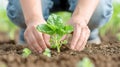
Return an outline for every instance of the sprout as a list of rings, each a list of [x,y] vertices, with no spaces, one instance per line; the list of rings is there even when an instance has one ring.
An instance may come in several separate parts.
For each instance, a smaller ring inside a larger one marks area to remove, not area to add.
[[[46,57],[51,57],[51,50],[47,48],[46,48],[44,52],[43,51],[43,55],[48,56]]]
[[[50,40],[51,48],[53,48],[57,49],[58,52],[60,52],[60,49],[62,45],[67,43],[66,39],[65,41],[61,41],[61,38],[65,35],[71,33],[73,31],[73,27],[69,25],[67,25],[64,23],[63,22],[60,16],[58,16],[54,14],[53,14],[51,15],[50,15],[47,21],[47,24],[42,24],[37,26],[37,30],[43,33],[49,34],[50,36]]]
[[[25,59],[27,57],[32,53],[30,49],[26,48],[24,48],[23,51],[22,55]]]
[[[96,67],[94,65],[89,58],[85,57],[84,59],[83,57],[83,60],[78,62],[76,67]]]

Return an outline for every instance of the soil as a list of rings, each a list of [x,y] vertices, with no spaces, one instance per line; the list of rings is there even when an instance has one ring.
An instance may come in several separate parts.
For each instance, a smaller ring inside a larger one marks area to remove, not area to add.
[[[51,58],[44,56],[41,54],[32,54],[28,57],[27,58],[23,58],[21,54],[22,54],[23,47],[24,48],[27,46],[19,45],[15,44],[14,41],[9,41],[11,40],[7,39],[0,40],[0,67],[76,67],[76,64],[80,61],[85,57],[89,57],[91,60],[95,65],[95,67],[120,67],[120,42],[113,38],[114,37],[111,37],[107,38],[105,37],[101,40],[103,40],[102,44],[98,45],[94,44],[89,44],[89,43],[87,44],[85,49],[84,50],[80,52],[76,52],[69,49],[65,47],[62,48],[60,53],[57,53],[54,49],[52,52],[52,56]],[[1,35],[0,38],[1,39],[2,39]]]

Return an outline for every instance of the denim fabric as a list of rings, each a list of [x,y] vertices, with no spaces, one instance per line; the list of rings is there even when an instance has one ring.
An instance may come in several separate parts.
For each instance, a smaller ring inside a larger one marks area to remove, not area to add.
[[[26,26],[24,21],[26,21],[24,19],[23,12],[22,12],[19,0],[9,0],[9,2],[7,8],[7,14],[9,18],[10,18],[13,23],[21,27],[21,28],[25,28]]]
[[[107,23],[112,16],[113,11],[112,4],[112,0],[100,0],[99,4],[96,9],[94,13],[93,14],[93,15],[90,20],[88,25],[91,31],[91,33],[89,39],[91,40],[99,37],[99,31],[100,27],[101,27]]]
[[[93,15],[90,20],[88,25],[91,31],[90,39],[91,38],[99,37],[98,36],[98,32],[100,31],[98,31],[101,26],[105,25],[105,23],[107,23],[110,18],[111,18],[113,9],[112,8],[112,0],[100,0],[99,4],[96,9],[94,13],[93,14]],[[8,16],[14,24],[18,25],[21,29],[25,29],[26,27],[24,18],[22,10],[20,4],[19,0],[9,0],[9,2],[7,8],[7,14]],[[61,4],[60,1],[61,0],[42,0],[42,9],[44,18],[47,19],[50,13],[50,11],[54,6],[52,5],[57,4],[55,5],[60,4]],[[68,9],[73,12],[77,4],[77,0],[68,0],[69,7]],[[23,36],[23,34],[20,34],[20,36]],[[22,39],[24,38],[19,38]]]

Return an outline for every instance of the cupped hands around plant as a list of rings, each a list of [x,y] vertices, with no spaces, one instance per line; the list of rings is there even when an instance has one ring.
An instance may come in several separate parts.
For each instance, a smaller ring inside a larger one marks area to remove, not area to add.
[[[73,35],[72,33],[72,38],[70,42],[70,46],[72,50],[79,51],[83,50],[84,49],[90,34],[90,31],[88,27],[87,23],[84,19],[84,18],[77,17],[73,17],[69,20],[68,24],[72,25],[74,28]]]
[[[37,30],[43,33],[51,35],[50,36],[50,42],[51,48],[56,48],[59,53],[60,51],[60,49],[62,45],[66,43],[66,40],[61,41],[62,37],[67,34],[71,33],[73,31],[73,27],[64,23],[63,22],[60,16],[58,16],[54,14],[50,15],[48,19],[46,24],[41,24],[37,26]]]
[[[45,20],[39,20],[37,21],[36,19],[35,21],[31,21],[27,23],[27,27],[24,33],[24,35],[25,39],[28,44],[28,46],[32,51],[36,53],[40,53],[48,47],[50,46],[49,41],[49,35],[45,34],[42,33],[37,31],[36,29],[37,25],[41,24],[45,24]]]

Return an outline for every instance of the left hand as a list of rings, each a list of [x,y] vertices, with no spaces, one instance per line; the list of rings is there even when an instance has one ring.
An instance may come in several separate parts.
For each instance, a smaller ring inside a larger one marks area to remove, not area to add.
[[[84,49],[90,34],[90,31],[87,25],[87,21],[86,23],[84,20],[77,17],[78,18],[74,17],[73,18],[72,17],[68,23],[69,24],[73,26],[74,28],[72,39],[70,43],[70,47],[71,49],[76,51],[80,51]]]

